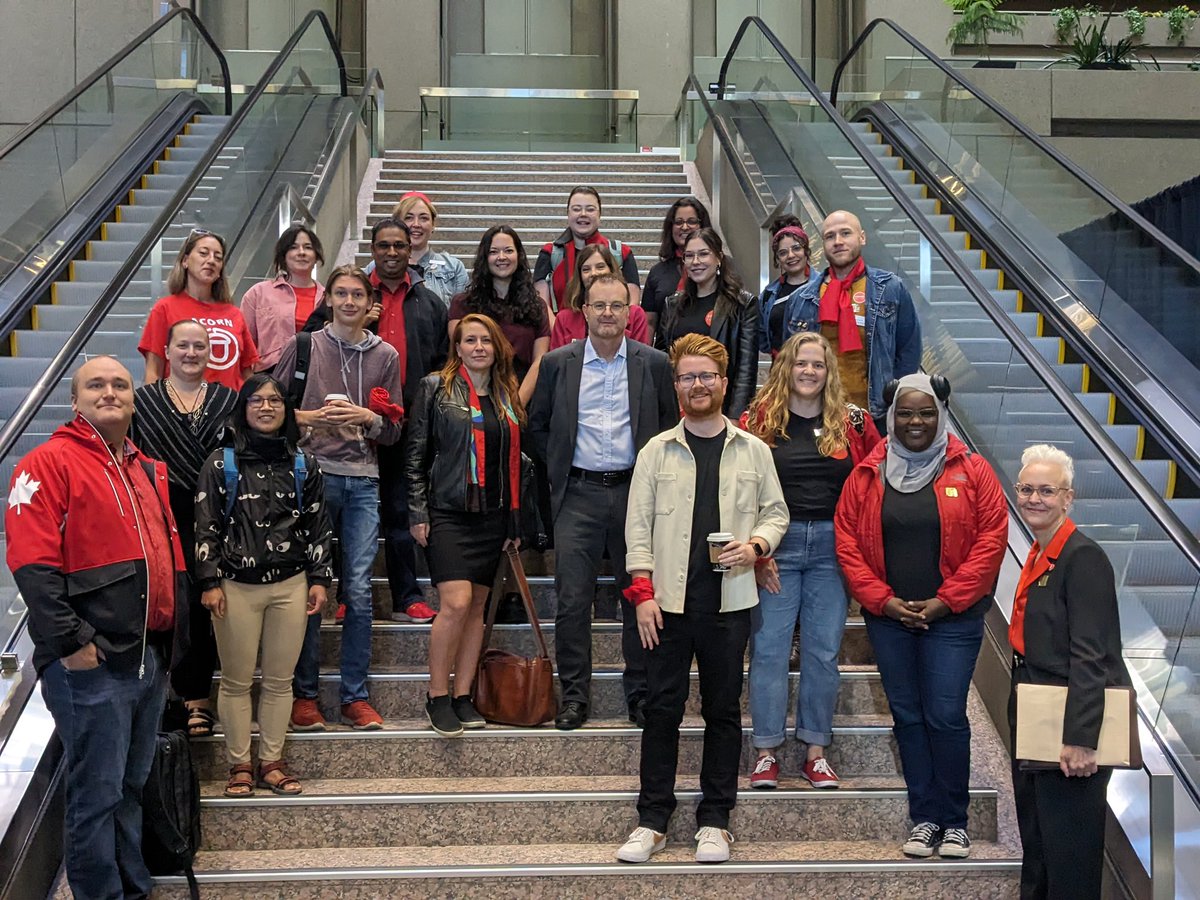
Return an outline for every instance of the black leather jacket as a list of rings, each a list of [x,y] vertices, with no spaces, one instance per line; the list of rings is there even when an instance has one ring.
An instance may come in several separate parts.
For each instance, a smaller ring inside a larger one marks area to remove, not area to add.
[[[411,524],[428,523],[430,508],[454,511],[468,511],[467,487],[468,450],[471,433],[468,390],[462,379],[455,379],[449,392],[444,391],[440,373],[422,378],[415,399],[408,411],[408,438],[405,448],[404,472],[408,487],[409,515]],[[521,469],[520,516],[514,516],[509,530],[511,537],[526,537],[532,540],[540,530],[531,461],[522,452]],[[507,458],[509,447],[509,429],[501,429],[502,458]],[[505,484],[502,491],[502,503],[508,507],[509,487]]]
[[[759,355],[759,310],[756,298],[748,292],[742,291],[739,298],[740,302],[733,316],[714,315],[710,330],[711,336],[725,347],[729,355],[728,375],[729,383],[723,407],[725,414],[736,419],[745,411],[756,390]],[[673,330],[680,300],[684,296],[681,291],[666,297],[655,335],[655,345],[665,351],[669,351],[665,337]]]

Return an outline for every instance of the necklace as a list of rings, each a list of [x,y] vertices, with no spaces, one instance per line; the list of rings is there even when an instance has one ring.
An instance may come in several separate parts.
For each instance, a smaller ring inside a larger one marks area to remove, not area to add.
[[[194,435],[199,432],[200,422],[207,390],[207,382],[202,382],[196,392],[191,407],[187,406],[179,392],[169,378],[164,380],[174,405],[186,416],[189,429]]]

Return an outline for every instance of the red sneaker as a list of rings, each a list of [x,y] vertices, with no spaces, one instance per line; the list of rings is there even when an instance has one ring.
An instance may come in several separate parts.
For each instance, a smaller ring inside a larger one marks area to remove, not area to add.
[[[342,706],[341,711],[342,722],[349,725],[356,730],[380,730],[383,726],[382,719],[376,710],[365,700],[358,700]]]
[[[317,704],[316,700],[304,698],[294,698],[290,721],[292,731],[303,732],[324,731],[326,727],[326,722]]]
[[[750,787],[757,789],[773,789],[777,787],[779,774],[779,768],[776,757],[769,755],[758,759],[753,772],[750,777]]]
[[[336,624],[343,624],[346,614],[346,605],[343,603],[339,603],[336,610],[334,619]]]
[[[393,613],[392,617],[393,621],[423,624],[431,622],[437,614],[435,610],[422,601],[415,601],[407,606],[404,610]]]
[[[825,758],[821,757],[814,760],[807,761],[801,771],[802,776],[815,788],[822,789],[837,789],[840,785],[840,780]]]

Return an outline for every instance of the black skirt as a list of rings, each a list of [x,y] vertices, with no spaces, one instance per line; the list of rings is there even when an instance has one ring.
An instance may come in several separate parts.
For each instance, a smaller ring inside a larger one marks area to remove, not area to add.
[[[466,580],[474,584],[492,587],[501,559],[502,548],[508,536],[509,513],[505,511],[471,512],[431,509],[429,533],[425,552],[432,583],[436,585],[444,581]]]

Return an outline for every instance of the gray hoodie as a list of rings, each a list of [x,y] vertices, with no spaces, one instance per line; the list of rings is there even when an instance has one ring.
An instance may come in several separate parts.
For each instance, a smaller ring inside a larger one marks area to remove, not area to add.
[[[346,394],[355,405],[367,407],[371,388],[381,387],[388,391],[393,403],[402,404],[398,352],[375,334],[367,332],[358,344],[350,344],[335,336],[328,325],[323,330],[312,333],[311,352],[304,396],[299,408],[303,410],[319,410],[328,394]],[[393,422],[378,416],[370,426],[302,427],[301,444],[317,458],[324,473],[330,475],[379,477],[375,444],[392,445],[401,437],[402,421]],[[285,346],[273,373],[286,388],[290,389],[296,361],[296,342],[294,338]]]

